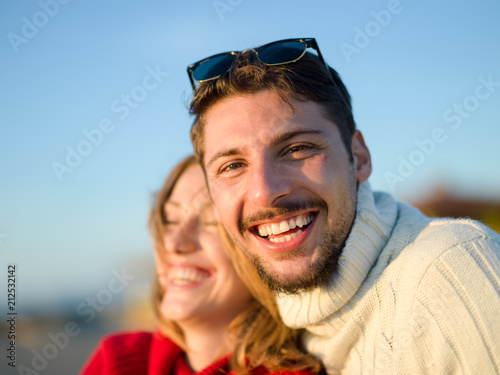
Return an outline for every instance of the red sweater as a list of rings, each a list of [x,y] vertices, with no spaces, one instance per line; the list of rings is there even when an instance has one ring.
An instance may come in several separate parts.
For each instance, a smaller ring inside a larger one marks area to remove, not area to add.
[[[93,354],[84,367],[80,375],[165,375],[173,374],[180,375],[194,375],[185,360],[182,349],[169,339],[158,333],[136,332],[138,333],[123,333],[107,336],[101,341]],[[230,375],[234,373],[228,369],[228,355],[196,374],[207,375]],[[306,370],[301,372],[281,372],[272,374],[291,375],[314,375]],[[271,374],[265,368],[259,367],[251,373],[255,375]]]

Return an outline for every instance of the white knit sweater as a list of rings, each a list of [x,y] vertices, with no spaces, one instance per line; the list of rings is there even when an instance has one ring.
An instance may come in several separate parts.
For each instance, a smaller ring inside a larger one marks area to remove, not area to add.
[[[279,294],[278,303],[281,315],[288,326],[307,329],[304,341],[307,350],[321,358],[330,374],[500,374],[500,236],[479,223],[469,220],[441,219],[429,219],[412,207],[396,201],[387,193],[373,192],[366,181],[359,187],[356,219],[339,261],[339,268],[332,276],[328,285],[309,292],[291,296]]]

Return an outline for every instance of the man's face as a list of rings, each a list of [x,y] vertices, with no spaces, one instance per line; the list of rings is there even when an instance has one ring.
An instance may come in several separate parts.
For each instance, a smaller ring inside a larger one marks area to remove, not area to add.
[[[322,106],[312,102],[293,102],[294,110],[274,93],[266,91],[255,94],[239,95],[220,100],[205,113],[205,153],[204,160],[210,192],[223,225],[236,245],[250,258],[272,290],[288,293],[306,290],[324,283],[335,268],[355,215],[357,182],[366,180],[371,172],[370,156],[360,132],[356,132],[352,139],[354,163],[350,163],[348,154],[335,124],[324,116]]]

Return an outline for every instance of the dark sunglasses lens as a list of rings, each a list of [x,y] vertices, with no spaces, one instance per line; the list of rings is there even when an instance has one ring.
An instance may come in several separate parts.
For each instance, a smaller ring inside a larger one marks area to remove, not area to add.
[[[228,71],[235,57],[236,56],[229,54],[221,55],[210,58],[199,65],[195,68],[193,72],[193,79],[199,82],[210,79],[215,78]]]
[[[258,57],[260,61],[266,64],[277,64],[289,62],[293,61],[299,58],[305,52],[306,46],[304,43],[292,41],[293,42],[285,42],[273,44],[259,51]]]

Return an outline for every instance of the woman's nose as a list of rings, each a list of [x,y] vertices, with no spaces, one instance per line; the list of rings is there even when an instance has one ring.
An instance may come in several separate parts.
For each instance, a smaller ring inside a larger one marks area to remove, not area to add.
[[[170,230],[166,231],[164,235],[164,242],[167,253],[188,253],[196,250],[197,246],[196,233],[194,226],[190,225],[184,225],[187,223],[183,223]]]

